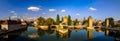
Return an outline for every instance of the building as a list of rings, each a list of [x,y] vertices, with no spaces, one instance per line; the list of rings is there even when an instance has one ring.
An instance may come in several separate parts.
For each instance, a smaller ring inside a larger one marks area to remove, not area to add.
[[[64,15],[62,24],[64,25],[68,25],[67,21],[68,23],[68,18],[69,17],[65,16]]]
[[[117,24],[120,24],[120,20],[116,21],[113,23]]]
[[[38,22],[37,18],[36,20],[35,20],[33,25],[36,26],[38,25],[37,21]]]
[[[89,16],[88,19],[88,24],[89,22],[88,27],[93,27],[93,21],[92,16]]]
[[[2,20],[1,22],[0,20],[1,24],[1,30],[13,31],[16,30],[23,28],[24,28],[21,23],[23,23],[21,21],[13,20]]]
[[[79,25],[81,26],[82,25],[82,21],[79,21]]]
[[[102,21],[100,20],[97,21],[97,26],[100,27],[102,26]]]
[[[109,18],[105,19],[105,23],[106,27],[109,27],[109,19],[107,19]]]

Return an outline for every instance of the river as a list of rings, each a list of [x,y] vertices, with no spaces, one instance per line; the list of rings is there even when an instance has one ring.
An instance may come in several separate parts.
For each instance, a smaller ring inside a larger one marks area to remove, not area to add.
[[[119,37],[120,39],[120,32],[119,31],[115,31],[109,30],[101,29],[87,30],[82,28],[76,29],[72,29],[68,30],[68,33],[66,34],[58,34],[60,33],[53,28],[49,28],[48,30],[38,29],[34,28],[36,27],[28,26],[27,28],[20,30],[9,33],[2,35],[0,35],[0,41],[113,41],[120,40]]]

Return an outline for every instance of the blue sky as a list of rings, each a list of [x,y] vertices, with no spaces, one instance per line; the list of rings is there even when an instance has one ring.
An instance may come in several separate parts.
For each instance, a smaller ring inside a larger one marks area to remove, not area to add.
[[[55,18],[58,13],[62,18],[64,16],[71,15],[72,19],[74,19],[79,18],[77,19],[82,20],[84,16],[85,18],[86,16],[86,20],[88,16],[92,16],[94,20],[95,19],[104,20],[105,18],[112,17],[116,20],[119,20],[120,19],[119,15],[120,17],[120,0],[0,0],[0,19],[4,19],[8,17],[16,15],[21,17],[26,16],[33,17],[37,17],[41,16],[46,17],[51,17]]]

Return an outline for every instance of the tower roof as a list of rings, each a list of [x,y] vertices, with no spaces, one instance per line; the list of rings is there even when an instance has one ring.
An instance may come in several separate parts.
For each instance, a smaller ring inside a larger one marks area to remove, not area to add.
[[[88,19],[92,19],[92,16],[89,16]]]

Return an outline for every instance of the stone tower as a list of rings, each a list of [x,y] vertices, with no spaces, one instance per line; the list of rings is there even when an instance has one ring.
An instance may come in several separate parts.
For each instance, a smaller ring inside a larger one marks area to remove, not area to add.
[[[93,23],[92,16],[89,16],[88,21],[88,27],[93,27]]]
[[[63,17],[63,22],[62,23],[66,25],[67,25],[68,19],[68,17],[66,16]]]
[[[105,21],[105,26],[108,27],[109,25],[109,21],[108,17]]]

